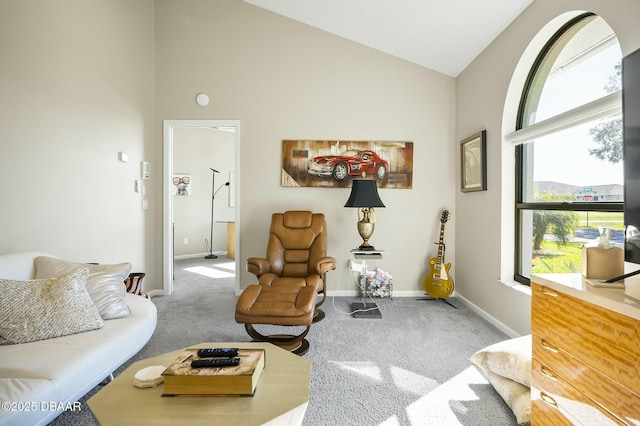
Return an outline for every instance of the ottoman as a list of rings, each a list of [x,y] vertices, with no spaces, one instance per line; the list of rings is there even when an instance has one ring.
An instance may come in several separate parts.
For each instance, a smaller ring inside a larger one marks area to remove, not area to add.
[[[317,290],[311,286],[298,287],[250,285],[242,291],[236,304],[235,318],[236,322],[245,324],[246,331],[255,341],[270,342],[296,354],[301,355],[307,352],[309,348],[309,343],[305,338],[313,321],[314,312],[317,295]],[[265,335],[259,332],[253,327],[257,324],[284,326],[305,326],[304,330],[298,334],[287,334]]]

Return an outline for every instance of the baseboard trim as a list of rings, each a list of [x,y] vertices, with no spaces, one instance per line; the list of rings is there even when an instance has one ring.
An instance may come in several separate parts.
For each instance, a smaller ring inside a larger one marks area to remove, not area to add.
[[[161,289],[154,289],[146,293],[152,298],[158,296],[162,296],[164,295],[164,291]]]
[[[521,334],[512,329],[471,302],[469,300],[458,294],[456,298],[466,305],[484,319],[506,334],[511,338],[520,337]]]
[[[522,335],[521,334],[512,329],[470,301],[454,291],[451,297],[455,297],[480,316],[498,329],[512,338],[519,337]],[[393,291],[392,298],[414,297],[418,298],[427,296],[423,291],[414,290]],[[338,290],[336,291],[329,291],[328,296],[345,297],[359,297],[362,295],[356,290]],[[388,298],[379,298],[377,297],[373,300],[383,300]]]
[[[208,255],[207,251],[202,253],[191,254],[183,255],[176,255],[174,256],[174,260],[182,260],[189,259],[198,258],[202,257],[203,258]],[[214,252],[215,255],[220,256],[227,256],[227,252],[225,249],[224,251]]]

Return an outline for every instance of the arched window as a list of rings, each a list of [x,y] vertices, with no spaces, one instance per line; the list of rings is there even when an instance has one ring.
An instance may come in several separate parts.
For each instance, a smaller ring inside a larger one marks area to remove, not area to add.
[[[621,101],[621,51],[616,35],[603,19],[588,12],[573,19],[556,32],[539,54],[527,78],[519,108],[516,129],[507,139],[516,147],[516,237],[515,280],[529,285],[530,273],[575,273],[581,271],[581,245],[599,236],[599,228],[614,228],[614,242],[623,243],[623,179]]]

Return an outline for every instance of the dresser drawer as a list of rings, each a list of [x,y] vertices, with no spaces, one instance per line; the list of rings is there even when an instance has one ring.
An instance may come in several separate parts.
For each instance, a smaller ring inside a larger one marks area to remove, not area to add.
[[[561,344],[533,335],[532,340],[532,348],[533,358],[556,373],[578,390],[607,409],[622,420],[631,424],[640,424],[640,395],[633,392],[579,360],[580,355],[575,356],[567,352]]]
[[[577,356],[588,365],[596,369],[639,395],[640,393],[640,322],[636,320],[543,286],[532,282],[532,333],[556,343]]]
[[[532,362],[531,380],[532,378],[532,402],[537,404],[542,403],[555,407],[562,412],[564,416],[572,420],[575,424],[584,425],[602,426],[609,425],[624,425],[624,423],[602,408],[595,402],[584,394],[572,386],[549,367],[544,366],[535,359]]]
[[[540,393],[538,392],[537,398],[534,394],[534,389],[532,389],[531,414],[531,426],[547,426],[551,425],[558,426],[571,426],[578,423],[569,420],[551,400],[546,402],[540,398]]]

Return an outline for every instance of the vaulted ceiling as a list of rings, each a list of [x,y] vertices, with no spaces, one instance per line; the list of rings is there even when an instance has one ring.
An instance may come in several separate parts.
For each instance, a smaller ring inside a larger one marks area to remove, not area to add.
[[[534,0],[244,0],[247,2],[284,16],[392,55],[399,57],[450,76],[455,77],[467,66],[523,11],[531,4]]]

